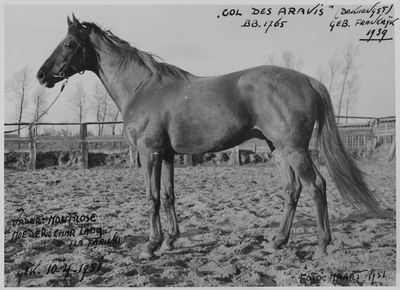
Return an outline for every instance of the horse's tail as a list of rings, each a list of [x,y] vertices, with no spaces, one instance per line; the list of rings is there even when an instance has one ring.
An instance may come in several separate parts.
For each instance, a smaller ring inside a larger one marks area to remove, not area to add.
[[[328,171],[332,178],[335,185],[345,202],[364,212],[374,213],[380,215],[382,211],[379,206],[379,203],[364,179],[364,173],[358,167],[352,158],[348,154],[341,140],[335,120],[334,112],[330,97],[328,92],[324,85],[315,79],[309,78],[309,81],[313,89],[317,91],[319,95],[317,99],[317,105],[318,109],[317,116],[318,129],[317,134],[317,144],[321,144],[323,154]]]

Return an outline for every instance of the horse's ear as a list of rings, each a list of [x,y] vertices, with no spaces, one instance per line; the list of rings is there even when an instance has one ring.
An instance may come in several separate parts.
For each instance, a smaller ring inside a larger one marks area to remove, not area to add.
[[[68,27],[72,26],[73,24],[68,15],[67,18]]]
[[[79,21],[72,12],[73,22],[73,24],[79,29],[83,28],[83,27]]]

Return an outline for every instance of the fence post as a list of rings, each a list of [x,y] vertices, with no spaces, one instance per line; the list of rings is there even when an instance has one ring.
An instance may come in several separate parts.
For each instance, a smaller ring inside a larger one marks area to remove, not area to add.
[[[31,140],[29,142],[29,157],[28,169],[30,169],[34,170],[36,167],[36,147],[35,140],[34,125],[33,125],[29,127],[29,136]]]
[[[232,160],[232,166],[240,166],[240,161],[239,146],[236,146],[232,148],[231,158]]]
[[[186,168],[187,167],[193,166],[193,160],[192,155],[188,154],[190,155],[184,155],[184,160]]]
[[[372,156],[376,148],[377,142],[376,131],[378,124],[378,119],[374,118],[373,118],[370,123],[370,134],[369,139],[367,143],[367,157],[369,160]]]
[[[87,136],[87,124],[85,123],[81,123],[80,128],[80,136],[82,140],[81,143],[81,150],[82,164],[82,168],[87,169],[88,167],[88,159],[89,151],[88,144],[85,140],[85,139]]]

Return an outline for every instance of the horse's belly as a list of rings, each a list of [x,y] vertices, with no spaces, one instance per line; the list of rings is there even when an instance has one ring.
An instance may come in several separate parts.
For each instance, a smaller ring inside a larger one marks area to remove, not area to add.
[[[214,152],[228,149],[238,145],[251,138],[252,136],[252,130],[244,126],[239,126],[237,125],[216,123],[209,127],[204,125],[202,126],[188,127],[182,126],[179,130],[175,130],[175,134],[170,134],[171,145],[174,150],[175,151],[180,154],[188,154],[199,153]]]
[[[166,115],[165,122],[173,149],[178,153],[203,153],[228,149],[241,143],[246,140],[245,135],[252,128],[251,117],[247,108],[246,100],[244,100],[242,94],[232,85],[233,81],[232,79],[229,86],[225,82],[214,80],[213,82],[201,84],[194,83],[190,87],[184,89],[181,95],[186,97],[178,99],[165,111]]]
[[[172,147],[175,152],[179,154],[191,154],[200,153],[215,152],[225,150],[233,147],[244,142],[238,140],[240,139],[222,140],[210,139],[206,140],[206,139],[194,141],[185,139],[187,140],[179,140],[173,143]]]

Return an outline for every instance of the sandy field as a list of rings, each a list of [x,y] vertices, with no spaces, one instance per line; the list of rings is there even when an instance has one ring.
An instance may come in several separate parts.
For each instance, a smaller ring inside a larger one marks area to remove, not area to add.
[[[266,248],[276,234],[282,216],[284,203],[280,178],[272,163],[262,166],[201,166],[176,168],[175,176],[176,206],[181,234],[172,251],[164,253],[157,252],[154,259],[146,261],[137,259],[148,238],[149,223],[143,178],[141,168],[111,167],[102,166],[89,169],[51,167],[33,171],[5,169],[4,231],[5,255],[5,286],[18,287],[106,286],[113,287],[163,287],[167,286],[182,287],[191,286],[202,287],[334,285],[366,286],[371,285],[396,286],[396,222],[394,214],[384,219],[377,219],[367,214],[357,212],[345,205],[323,166],[321,172],[327,180],[328,205],[333,239],[325,258],[314,259],[317,242],[314,205],[308,193],[303,191],[296,214],[289,243],[282,249],[270,254]],[[382,195],[388,206],[395,210],[396,200],[395,164],[383,165],[364,161],[358,165],[368,174],[368,179],[377,194]],[[167,224],[163,208],[161,215],[164,230]]]

